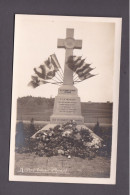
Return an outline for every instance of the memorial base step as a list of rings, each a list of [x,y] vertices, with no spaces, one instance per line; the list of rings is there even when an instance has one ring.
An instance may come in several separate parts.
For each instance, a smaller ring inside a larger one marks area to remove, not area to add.
[[[60,115],[52,115],[50,118],[50,122],[53,124],[62,124],[70,121],[71,120],[75,120],[77,124],[84,124],[84,117],[83,117],[80,115],[75,115],[77,116],[72,115],[68,115],[64,116]]]

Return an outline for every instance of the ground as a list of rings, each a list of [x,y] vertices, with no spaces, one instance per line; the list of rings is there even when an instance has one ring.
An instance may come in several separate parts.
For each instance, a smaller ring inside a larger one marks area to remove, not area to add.
[[[50,176],[64,176],[79,177],[108,178],[110,177],[110,158],[106,157],[101,157],[97,156],[91,160],[87,159],[82,159],[77,157],[73,157],[70,159],[64,156],[41,157],[38,156],[33,153],[21,153],[23,154],[16,153],[15,160],[16,164],[15,169],[15,174],[18,175],[25,175]]]
[[[107,146],[107,152],[105,156],[103,155],[97,155],[93,158],[91,160],[88,158],[83,159],[83,158],[76,157],[72,156],[69,160],[66,156],[55,156],[47,157],[44,155],[41,157],[40,155],[36,155],[33,151],[29,150],[29,151],[22,150],[18,152],[16,149],[15,154],[15,175],[25,175],[30,176],[28,175],[43,176],[50,176],[79,177],[83,177],[104,178],[109,178],[110,176],[111,143],[111,126],[107,124],[100,124],[100,128],[96,128],[96,129],[101,131],[97,131],[98,134],[101,134],[101,136]],[[34,124],[29,122],[28,123],[22,122],[18,122],[16,128],[18,132],[18,129],[20,134],[20,139],[23,135],[23,139],[18,140],[18,144],[20,142],[19,141],[24,144],[23,140],[29,138],[36,132],[44,126],[43,122],[35,122]],[[95,131],[95,127],[97,127],[97,124],[87,124],[91,129]],[[17,146],[17,141],[16,144]]]

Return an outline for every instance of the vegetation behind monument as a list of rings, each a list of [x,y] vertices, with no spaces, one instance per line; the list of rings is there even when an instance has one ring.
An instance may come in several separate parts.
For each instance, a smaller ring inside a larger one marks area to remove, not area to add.
[[[49,121],[50,119],[50,117],[53,111],[54,102],[54,98],[51,98],[26,96],[27,97],[24,97],[18,98],[17,103],[17,120],[26,120],[30,121],[32,117],[33,119],[34,117],[35,121]],[[85,123],[96,123],[97,121],[97,120],[101,123],[108,124],[112,124],[112,108],[113,104],[109,102],[102,103],[86,102],[81,102],[81,110],[85,120]]]

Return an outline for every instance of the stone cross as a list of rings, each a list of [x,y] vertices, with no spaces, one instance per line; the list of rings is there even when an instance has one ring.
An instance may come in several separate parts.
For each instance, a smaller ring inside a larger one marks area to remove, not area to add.
[[[66,49],[65,60],[64,72],[64,76],[63,85],[73,85],[73,71],[68,67],[67,62],[69,56],[73,56],[73,49],[81,49],[82,47],[82,40],[75,40],[74,37],[74,29],[69,29],[69,27],[66,31],[66,38],[64,39],[58,39],[58,43],[57,47],[60,48],[64,48]]]

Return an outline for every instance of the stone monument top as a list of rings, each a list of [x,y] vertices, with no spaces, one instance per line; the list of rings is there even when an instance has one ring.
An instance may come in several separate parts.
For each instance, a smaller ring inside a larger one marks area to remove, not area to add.
[[[58,94],[55,98],[54,108],[53,110],[53,114],[50,118],[50,122],[53,124],[61,124],[71,120],[75,120],[77,123],[78,124],[83,124],[84,120],[84,119],[81,114],[81,106],[80,99],[78,96],[77,92],[77,88],[74,86],[73,85],[73,72],[68,66],[67,62],[69,57],[72,56],[73,56],[73,49],[81,49],[82,47],[82,41],[80,40],[75,40],[74,37],[74,29],[67,29],[66,32],[66,38],[64,39],[58,39],[58,43],[57,47],[60,48],[64,48],[66,53],[65,52],[65,56],[64,75],[63,84],[58,90]]]
[[[82,40],[75,40],[74,37],[74,29],[67,28],[66,33],[66,38],[64,39],[58,39],[58,42],[57,47],[60,48],[64,48],[66,49],[65,58],[64,74],[64,76],[63,85],[73,85],[73,71],[68,67],[67,62],[69,56],[73,56],[73,49],[81,49],[82,47]]]

